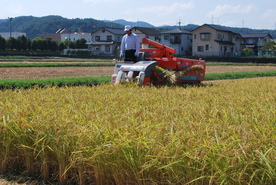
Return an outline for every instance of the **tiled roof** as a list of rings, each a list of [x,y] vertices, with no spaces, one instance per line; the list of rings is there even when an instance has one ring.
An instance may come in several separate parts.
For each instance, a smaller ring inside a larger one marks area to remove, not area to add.
[[[263,38],[267,36],[268,36],[272,38],[269,33],[241,33],[240,35],[244,38]]]
[[[220,31],[231,32],[233,32],[224,27],[219,25],[209,24],[204,24],[206,25],[213,28],[214,29]]]
[[[105,27],[101,28],[97,30],[92,33],[90,34],[92,34],[102,29],[106,30],[116,35],[124,35],[125,33],[123,29],[114,28],[110,28]]]
[[[143,33],[147,35],[158,36],[160,36],[160,32],[157,30],[153,28],[138,27],[134,27],[133,30],[137,29],[141,31]]]
[[[191,34],[191,32],[184,30],[178,29],[175,29],[167,31],[163,32],[160,33],[164,34],[182,34],[180,33],[187,34]]]
[[[230,32],[235,33],[231,31],[224,27],[219,25],[209,24],[205,24],[201,26],[200,26],[193,30],[192,31],[196,30],[201,27],[206,26],[208,26],[218,31]]]
[[[103,28],[106,30],[114,34],[119,35],[124,35],[125,33],[123,29],[113,28]]]

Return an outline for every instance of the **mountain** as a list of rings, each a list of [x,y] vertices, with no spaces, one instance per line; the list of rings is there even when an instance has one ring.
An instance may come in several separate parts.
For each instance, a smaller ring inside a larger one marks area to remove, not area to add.
[[[22,16],[13,18],[11,22],[12,24],[12,31],[17,32],[22,32],[26,33],[27,37],[28,38],[32,39],[36,37],[40,33],[54,33],[61,28],[61,29],[65,28],[69,30],[71,32],[75,32],[79,30],[81,30],[85,32],[92,32],[102,27],[108,27],[119,28],[123,29],[123,26],[119,24],[111,22],[107,22],[96,20],[91,18],[81,19],[77,18],[73,19],[69,19],[54,15],[49,15],[51,16],[40,17],[26,16]],[[10,30],[10,23],[9,19],[3,20],[4,19],[0,20],[0,32],[9,32]]]
[[[146,27],[155,28],[161,32],[173,29],[179,28],[179,26],[172,26],[166,25],[158,27],[154,27],[154,26],[146,22],[140,21],[136,22],[132,22],[120,19],[113,21],[102,20],[98,20],[91,18],[79,19],[81,18],[70,19],[64,18],[60,16],[56,15],[50,15],[42,17],[26,16],[22,16],[13,18],[11,22],[12,24],[12,31],[17,32],[23,32],[27,34],[27,38],[32,39],[36,37],[40,33],[55,33],[57,30],[65,28],[72,32],[76,31],[81,30],[85,32],[93,32],[103,27],[109,27],[123,29],[124,26],[127,25],[142,27]],[[276,38],[276,30],[260,29],[240,28],[223,26],[224,28],[236,33],[268,33],[274,38]],[[10,23],[9,19],[0,19],[0,32],[10,32]],[[191,24],[187,24],[189,25],[181,26],[181,30],[182,29],[189,31],[196,29],[200,25]]]
[[[121,19],[119,19],[112,22],[122,25],[129,25],[133,27],[142,27],[153,28],[156,27],[146,22],[141,21],[133,22],[128,21]]]

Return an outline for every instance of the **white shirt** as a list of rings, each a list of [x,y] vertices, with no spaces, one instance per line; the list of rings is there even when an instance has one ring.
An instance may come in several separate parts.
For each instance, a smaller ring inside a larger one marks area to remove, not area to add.
[[[140,47],[140,42],[139,38],[135,33],[131,33],[131,35],[125,34],[122,39],[121,46],[121,53],[124,53],[125,50],[129,50],[132,49],[136,50],[136,53],[139,53]]]

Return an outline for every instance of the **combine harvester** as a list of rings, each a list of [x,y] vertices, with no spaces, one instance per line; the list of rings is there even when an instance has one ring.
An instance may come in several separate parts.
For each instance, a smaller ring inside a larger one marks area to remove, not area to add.
[[[199,83],[204,80],[205,75],[206,67],[205,61],[200,59],[199,60],[175,57],[176,50],[173,48],[164,45],[155,41],[143,37],[142,42],[143,45],[147,44],[155,48],[146,48],[140,49],[138,60],[136,63],[132,62],[124,62],[118,61],[115,66],[115,70],[112,76],[112,83],[114,84],[134,82],[138,85],[163,84],[169,85],[173,85],[181,83]]]

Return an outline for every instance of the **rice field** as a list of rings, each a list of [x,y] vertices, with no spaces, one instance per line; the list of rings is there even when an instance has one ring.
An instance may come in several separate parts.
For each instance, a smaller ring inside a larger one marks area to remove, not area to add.
[[[5,90],[0,92],[0,174],[14,174],[33,177],[42,182],[54,184],[116,184],[120,185],[131,184],[193,184],[197,185],[206,184],[276,184],[276,87],[276,77],[265,78],[245,79],[233,81],[226,81],[216,84],[210,84],[197,87],[142,87],[102,85],[94,87],[67,87],[35,88],[24,90]]]

